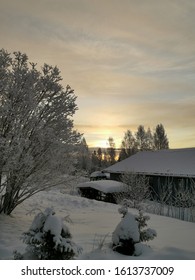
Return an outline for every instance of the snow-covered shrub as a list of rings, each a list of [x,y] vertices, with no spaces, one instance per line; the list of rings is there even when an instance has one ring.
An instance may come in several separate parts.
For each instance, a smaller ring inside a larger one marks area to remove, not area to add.
[[[24,258],[22,254],[16,250],[13,251],[14,259],[15,260],[23,260]]]
[[[114,231],[112,236],[113,250],[126,255],[133,255],[135,250],[135,243],[139,242],[140,238],[138,223],[136,220],[134,215],[128,212],[127,208],[123,207],[119,209],[119,213],[123,214],[123,218],[122,219]]]
[[[36,215],[29,230],[23,234],[23,240],[27,245],[26,251],[28,255],[29,255],[34,259],[39,259],[52,260],[50,259],[61,260],[72,259],[76,256],[81,252],[81,248],[74,243],[71,239],[71,234],[67,226],[63,223],[61,219],[55,215],[55,213],[52,208],[48,208],[43,212],[41,212]]]
[[[144,215],[144,214],[142,210],[139,210],[139,215],[135,216],[135,218],[138,223],[139,230],[140,236],[140,242],[142,242],[152,240],[157,236],[157,234],[155,230],[150,228],[146,228],[147,226],[147,221],[151,219],[150,218],[148,215]]]
[[[123,215],[122,219],[118,225],[117,226],[112,235],[112,242],[113,250],[126,255],[136,255],[135,249],[136,250],[135,246],[139,243],[151,240],[157,235],[156,231],[147,227],[147,225],[146,221],[150,219],[150,217],[146,215],[143,214],[143,211],[139,210],[139,215],[134,215],[128,212],[128,207],[124,205],[118,209],[119,213]]]

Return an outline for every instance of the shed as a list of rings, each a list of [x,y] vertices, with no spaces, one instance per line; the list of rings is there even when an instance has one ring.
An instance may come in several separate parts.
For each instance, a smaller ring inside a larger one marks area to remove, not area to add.
[[[103,201],[107,202],[116,203],[116,194],[123,193],[125,190],[125,184],[122,184],[124,183],[113,180],[100,180],[98,181],[90,181],[78,184],[77,187],[82,197],[83,196],[92,199],[100,200]]]

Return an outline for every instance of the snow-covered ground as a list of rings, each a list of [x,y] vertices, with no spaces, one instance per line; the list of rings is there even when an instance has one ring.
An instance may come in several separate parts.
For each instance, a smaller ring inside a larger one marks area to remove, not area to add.
[[[53,207],[57,215],[62,218],[69,216],[72,222],[68,224],[69,229],[72,234],[74,242],[83,248],[83,252],[78,259],[94,259],[109,260],[146,259],[150,260],[154,259],[195,260],[195,223],[187,222],[171,218],[150,214],[149,226],[157,231],[157,237],[142,248],[143,252],[140,256],[125,256],[111,250],[110,245],[112,237],[112,233],[122,218],[118,211],[119,206],[117,205],[91,200],[75,195],[66,194],[62,189],[57,188],[49,191],[40,192],[24,202],[15,209],[11,216],[0,215],[0,259],[13,259],[13,250],[17,250],[23,253],[26,246],[20,238],[23,232],[28,230],[35,216],[38,212],[43,211],[48,207]],[[129,209],[129,212],[135,214],[138,212],[134,209]]]

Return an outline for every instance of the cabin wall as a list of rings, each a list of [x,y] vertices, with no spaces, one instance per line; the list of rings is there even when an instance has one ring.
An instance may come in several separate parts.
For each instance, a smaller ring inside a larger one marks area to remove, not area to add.
[[[150,176],[150,185],[152,190],[153,198],[154,199],[159,201],[163,200],[169,204],[178,204],[180,199],[180,203],[187,204],[188,204],[191,199],[191,195],[193,195],[195,190],[195,178],[178,177],[168,176],[170,177],[164,176]]]
[[[149,177],[149,181],[151,192],[151,199],[152,199],[163,202],[169,204],[174,204],[178,203],[178,195],[182,193],[182,192],[185,193],[186,199],[186,204],[188,204],[187,199],[188,199],[187,194],[190,196],[190,194],[194,194],[195,188],[195,178],[183,177],[166,176],[152,175],[147,175],[145,176]],[[111,173],[110,175],[110,179],[112,180],[121,181],[121,173]],[[185,203],[185,201],[182,202],[182,197],[181,199],[181,203]]]

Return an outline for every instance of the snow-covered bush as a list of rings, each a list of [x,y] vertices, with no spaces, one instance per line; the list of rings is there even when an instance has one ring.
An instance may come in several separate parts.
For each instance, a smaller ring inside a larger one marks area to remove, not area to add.
[[[135,243],[139,242],[140,238],[139,232],[138,223],[136,220],[134,215],[128,212],[126,212],[119,224],[117,226],[113,233],[112,238],[113,246],[113,250],[126,255],[133,255],[135,250],[135,246],[134,248]]]
[[[147,221],[151,219],[150,218],[148,215],[144,215],[143,211],[141,210],[139,210],[139,215],[135,216],[136,221],[138,222],[138,226],[140,235],[140,242],[142,242],[152,240],[157,236],[157,234],[155,230],[150,228],[146,228],[147,226]]]
[[[72,259],[76,256],[82,251],[81,247],[77,246],[71,239],[71,234],[67,226],[63,223],[61,219],[55,215],[55,213],[52,208],[48,208],[43,212],[41,212],[36,215],[29,230],[23,234],[22,240],[27,244],[26,252],[23,256],[27,255],[28,257],[33,259],[56,260],[61,260]],[[17,256],[18,252],[15,252],[15,256]]]
[[[157,235],[156,231],[147,227],[147,225],[146,221],[150,219],[150,217],[146,215],[143,214],[143,211],[139,210],[139,215],[134,215],[128,212],[128,207],[123,205],[120,209],[119,207],[119,213],[123,215],[122,219],[118,225],[117,226],[112,235],[112,242],[113,250],[126,255],[136,255],[136,250],[135,245],[139,243],[151,240]]]

